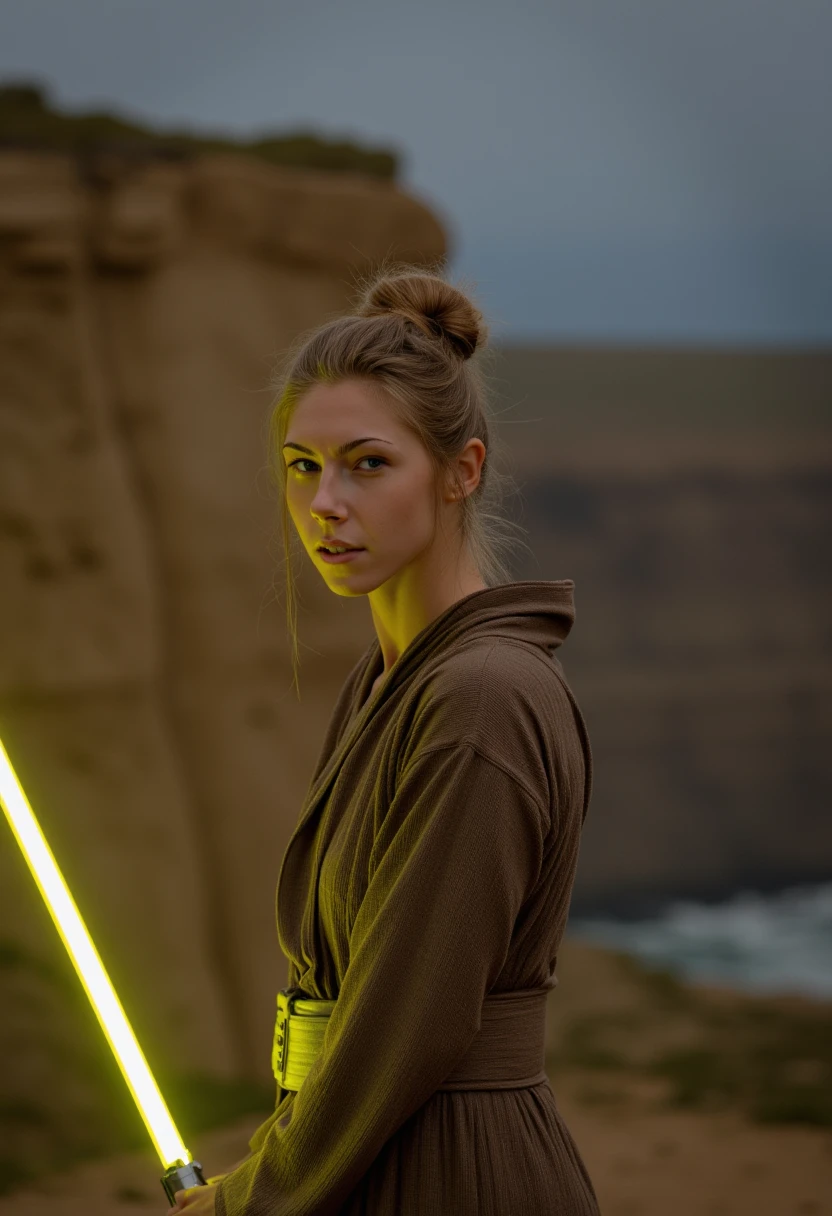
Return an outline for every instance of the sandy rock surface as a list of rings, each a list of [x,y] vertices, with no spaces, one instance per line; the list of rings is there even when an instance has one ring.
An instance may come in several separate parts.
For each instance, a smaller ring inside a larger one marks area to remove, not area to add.
[[[168,163],[106,156],[82,162],[58,153],[0,153],[0,718],[0,735],[146,1053],[157,1065],[267,1081],[275,993],[286,977],[274,926],[274,891],[283,849],[294,825],[336,691],[372,631],[363,602],[337,603],[312,570],[301,573],[305,695],[300,703],[292,686],[284,607],[274,588],[281,560],[276,501],[267,478],[270,364],[299,332],[348,307],[353,273],[385,253],[418,261],[442,254],[446,238],[432,211],[393,185],[358,175],[280,169],[231,155]],[[0,850],[0,937],[22,968],[63,967],[63,947],[13,844]],[[12,1095],[38,1093],[36,1049],[26,1039],[23,1004],[13,1029],[0,1008],[0,1052],[13,1060]],[[23,1000],[19,978],[7,976],[17,1005]]]

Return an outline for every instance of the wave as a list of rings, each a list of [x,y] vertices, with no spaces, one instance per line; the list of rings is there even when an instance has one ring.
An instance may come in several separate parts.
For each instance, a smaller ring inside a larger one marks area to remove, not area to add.
[[[791,887],[771,896],[744,890],[722,903],[707,905],[689,901],[674,902],[652,918],[626,922],[608,918],[584,918],[568,921],[567,935],[624,951],[653,964],[660,964],[688,981],[719,984],[749,992],[774,994],[791,993],[832,999],[832,882],[820,885]]]

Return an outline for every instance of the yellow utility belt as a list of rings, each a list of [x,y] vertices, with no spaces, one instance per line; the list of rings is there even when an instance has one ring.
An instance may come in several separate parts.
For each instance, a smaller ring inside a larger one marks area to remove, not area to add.
[[[282,989],[277,995],[277,1010],[272,1055],[272,1066],[275,1077],[284,1089],[297,1091],[322,1047],[325,1030],[336,1001],[315,999],[304,996],[300,988]]]
[[[437,1090],[441,1091],[514,1088],[536,1085],[547,1080],[544,1062],[546,999],[553,985],[540,988],[488,994],[483,1003],[480,1029],[463,1057]],[[273,1074],[283,1090],[298,1090],[322,1048],[327,1024],[337,1001],[311,998],[299,988],[287,988],[278,992],[272,1058]]]

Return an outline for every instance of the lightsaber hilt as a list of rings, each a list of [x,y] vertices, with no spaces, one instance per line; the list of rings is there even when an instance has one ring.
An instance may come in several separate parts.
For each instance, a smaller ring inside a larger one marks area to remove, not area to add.
[[[172,1206],[176,1205],[174,1197],[177,1191],[184,1190],[194,1187],[208,1185],[202,1173],[201,1162],[193,1161],[186,1163],[180,1158],[177,1162],[168,1167],[161,1179],[162,1184]]]

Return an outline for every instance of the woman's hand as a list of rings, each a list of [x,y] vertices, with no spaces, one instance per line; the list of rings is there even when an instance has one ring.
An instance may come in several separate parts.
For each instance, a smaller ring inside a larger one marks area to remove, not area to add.
[[[215,1188],[217,1183],[251,1158],[250,1152],[223,1173],[211,1176],[206,1181],[207,1185],[195,1187],[175,1192],[174,1198],[177,1206],[170,1209],[167,1216],[171,1216],[185,1208],[195,1216],[200,1216],[204,1213],[213,1214],[215,1210]],[[207,1195],[203,1201],[202,1195]]]
[[[174,1196],[176,1206],[168,1210],[168,1216],[174,1216],[183,1209],[187,1210],[189,1216],[212,1216],[215,1212],[215,1205],[216,1185],[208,1184],[177,1191]]]

